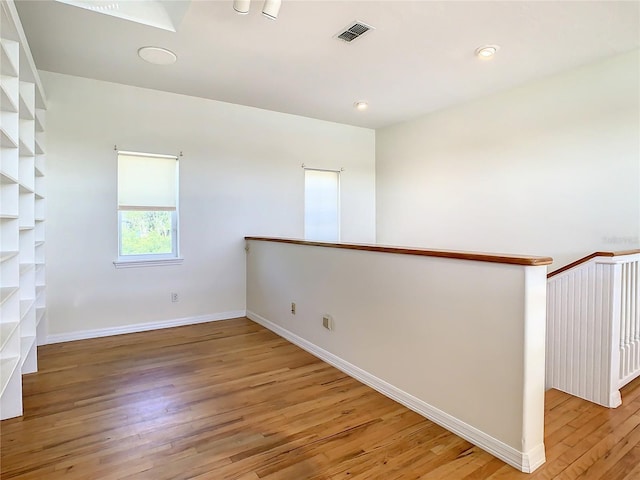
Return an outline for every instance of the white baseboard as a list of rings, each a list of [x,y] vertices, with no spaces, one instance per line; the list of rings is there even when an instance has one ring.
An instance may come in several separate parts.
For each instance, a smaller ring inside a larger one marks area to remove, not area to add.
[[[244,310],[228,312],[167,320],[156,322],[134,324],[116,327],[78,331],[60,334],[48,335],[46,342],[48,344],[59,343],[78,340],[133,333],[195,324],[244,317],[246,313]]]
[[[526,452],[521,452],[493,437],[386,382],[366,371],[325,350],[251,311],[247,311],[245,316],[258,323],[354,378],[459,436],[488,452],[519,470],[528,473],[533,471],[545,462],[545,452],[543,443]]]

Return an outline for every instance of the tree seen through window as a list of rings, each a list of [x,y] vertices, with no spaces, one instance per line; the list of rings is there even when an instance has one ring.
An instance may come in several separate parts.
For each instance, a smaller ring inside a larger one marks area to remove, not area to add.
[[[171,212],[167,211],[121,211],[121,255],[153,254],[172,253],[172,223]]]

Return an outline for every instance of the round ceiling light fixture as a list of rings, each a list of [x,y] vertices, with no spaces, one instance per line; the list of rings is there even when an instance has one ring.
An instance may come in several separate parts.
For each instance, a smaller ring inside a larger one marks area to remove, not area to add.
[[[359,111],[363,111],[367,109],[368,107],[368,103],[364,101],[359,101],[354,103],[354,108]]]
[[[487,45],[480,47],[475,50],[475,55],[483,59],[487,59],[491,58],[496,54],[500,47],[497,45]]]
[[[173,52],[167,49],[159,47],[149,46],[139,48],[138,53],[139,57],[151,64],[162,65],[169,65],[175,63],[177,59],[177,55]]]

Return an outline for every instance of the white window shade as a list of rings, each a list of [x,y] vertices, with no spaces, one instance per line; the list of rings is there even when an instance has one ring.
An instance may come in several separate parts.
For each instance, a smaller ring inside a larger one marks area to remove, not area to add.
[[[162,210],[175,211],[177,204],[177,157],[142,155],[118,152],[118,210]]]
[[[339,172],[305,169],[305,238],[309,240],[332,242],[339,242]]]

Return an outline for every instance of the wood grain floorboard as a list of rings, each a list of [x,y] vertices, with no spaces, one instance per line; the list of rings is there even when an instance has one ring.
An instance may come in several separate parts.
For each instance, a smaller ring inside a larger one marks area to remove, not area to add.
[[[0,479],[136,480],[221,479],[238,480],[521,480],[640,480],[640,378],[622,390],[623,405],[613,411],[554,390],[546,393],[545,432],[547,463],[531,475],[523,474],[437,425],[367,387],[260,326],[244,318],[169,329],[44,346],[39,348],[39,373],[24,376],[24,416],[0,422]]]

